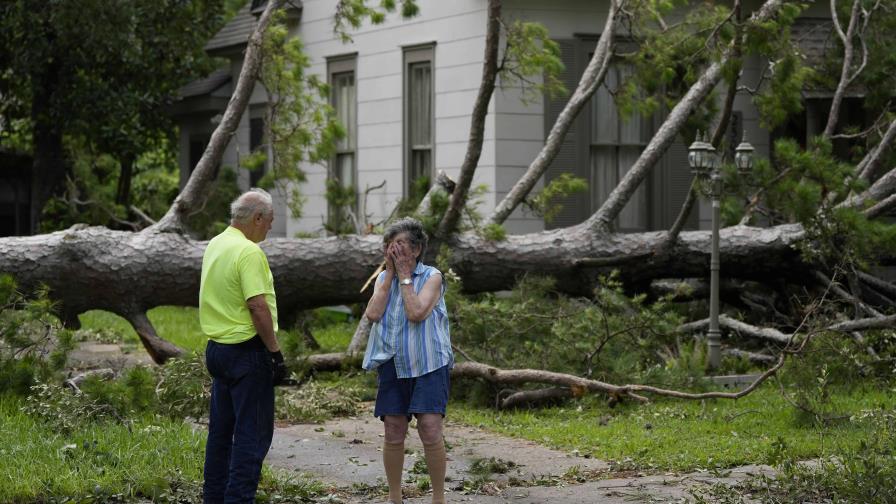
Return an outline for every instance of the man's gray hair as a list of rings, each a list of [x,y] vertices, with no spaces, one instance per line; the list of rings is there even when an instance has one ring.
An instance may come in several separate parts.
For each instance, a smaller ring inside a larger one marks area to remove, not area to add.
[[[419,262],[425,254],[428,242],[428,237],[421,222],[413,218],[405,217],[391,224],[385,231],[383,237],[384,244],[387,244],[394,240],[400,233],[406,233],[412,246],[418,246],[422,249],[416,258]]]
[[[231,224],[244,224],[249,222],[257,213],[262,212],[267,216],[273,214],[273,201],[271,195],[265,190],[258,188],[252,188],[235,199],[231,204]]]

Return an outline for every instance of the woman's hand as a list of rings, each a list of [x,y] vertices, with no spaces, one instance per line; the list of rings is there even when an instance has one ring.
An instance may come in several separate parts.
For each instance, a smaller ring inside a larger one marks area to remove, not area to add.
[[[384,257],[384,268],[387,273],[390,277],[395,274],[395,266],[390,251],[395,247],[395,243],[389,243],[384,245],[383,251]]]
[[[394,264],[395,272],[399,275],[399,279],[410,278],[413,271],[416,265],[416,259],[411,251],[397,245],[397,244],[393,244],[387,252],[387,256],[391,259]]]

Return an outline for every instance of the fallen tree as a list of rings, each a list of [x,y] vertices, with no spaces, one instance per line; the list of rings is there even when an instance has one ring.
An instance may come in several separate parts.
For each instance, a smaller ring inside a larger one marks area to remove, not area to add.
[[[180,354],[180,349],[158,337],[145,314],[148,309],[163,305],[196,306],[201,260],[206,242],[192,240],[186,233],[185,217],[200,206],[213,180],[214,170],[235,130],[257,77],[261,38],[273,12],[282,2],[269,2],[250,39],[243,67],[230,104],[190,179],[163,219],[138,233],[79,226],[43,236],[0,238],[0,271],[11,272],[25,289],[45,284],[59,304],[60,315],[69,325],[77,325],[77,315],[88,309],[107,309],[129,320],[156,363]],[[710,233],[706,231],[675,232],[672,241],[668,232],[614,233],[612,224],[657,161],[681,131],[685,123],[725,75],[725,62],[739,55],[739,43],[732,41],[679,101],[630,171],[589,220],[573,227],[490,240],[474,232],[452,233],[455,221],[442,226],[444,236],[430,248],[432,255],[444,244],[448,249],[448,265],[460,276],[468,293],[510,289],[522,275],[534,273],[556,277],[558,291],[577,296],[590,296],[598,278],[615,269],[629,286],[643,286],[658,278],[704,278],[709,267]],[[285,323],[295,311],[326,305],[361,302],[369,298],[369,291],[357,291],[382,260],[380,235],[353,235],[315,239],[270,239],[262,244],[274,273],[279,306]],[[802,223],[789,223],[766,227],[732,226],[721,231],[721,259],[726,277],[766,282],[805,283],[819,266],[806,260],[798,248],[810,239]],[[456,220],[481,147],[485,106],[494,86],[495,12],[499,12],[500,2],[492,2],[490,10],[483,82],[478,96],[461,190],[451,201],[450,219]],[[601,37],[587,77],[573,95],[577,100],[563,119],[568,122],[602,80],[613,45]],[[839,206],[862,209],[869,200],[886,200],[896,192],[893,171]],[[786,2],[767,0],[745,23],[744,32],[774,20]],[[532,163],[536,172],[545,166],[566,130],[560,124],[549,137],[543,159]],[[492,222],[501,223],[533,185],[526,183],[526,191],[516,191],[497,207],[502,211]],[[478,365],[459,368],[466,373],[515,381],[517,377]],[[581,382],[587,387],[637,398],[639,389]],[[341,353],[311,357],[321,369],[342,365]],[[877,166],[894,136],[888,133],[869,155]],[[626,2],[611,2],[607,23],[612,29]],[[581,379],[551,377],[553,383],[576,384]],[[353,338],[351,353],[358,353],[363,337]],[[888,317],[877,317],[874,324],[890,325]],[[879,296],[893,295],[877,285]]]

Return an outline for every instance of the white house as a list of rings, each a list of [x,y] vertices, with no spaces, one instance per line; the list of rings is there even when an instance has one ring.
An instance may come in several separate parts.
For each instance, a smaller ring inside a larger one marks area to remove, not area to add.
[[[350,134],[329,166],[303,166],[309,177],[301,190],[307,199],[302,219],[291,219],[279,195],[273,236],[320,232],[328,213],[323,186],[328,170],[359,190],[386,183],[368,196],[367,209],[375,222],[388,216],[415,177],[444,170],[455,179],[465,154],[473,105],[480,84],[487,16],[485,0],[418,0],[420,15],[406,21],[393,13],[382,25],[367,24],[351,33],[354,41],[344,44],[333,30],[335,0],[291,1],[291,33],[301,38],[313,64],[311,71],[325,77],[331,85],[332,101]],[[544,178],[548,180],[567,170],[589,181],[591,191],[569,198],[562,213],[546,227],[560,227],[579,222],[594,212],[651,137],[661,118],[620,120],[607,88],[601,87],[571,129],[561,151]],[[524,104],[520,88],[498,84],[485,123],[485,140],[474,183],[489,186],[480,210],[489,213],[535,158],[565,100],[537,99]],[[223,111],[239,72],[246,41],[264,2],[255,0],[241,10],[206,46],[208,53],[231,59],[231,66],[185,87],[173,113],[180,128],[180,159],[183,182],[198,159],[214,127],[213,118]],[[572,91],[590,58],[607,12],[607,2],[590,0],[504,0],[504,18],[541,22],[560,44],[566,69],[562,79]],[[692,179],[686,162],[686,141],[678,139],[619,218],[620,230],[665,229],[674,221]],[[223,164],[237,167],[239,157],[263,144],[265,94],[258,84]],[[744,130],[760,156],[768,155],[773,133],[762,129],[748,95],[739,93],[729,134],[738,141]],[[823,7],[813,7],[793,30],[809,52],[818,52],[831,42],[831,21]],[[546,229],[545,221],[518,209],[505,224],[511,234]],[[817,114],[829,93],[806,97],[818,101],[789,133],[804,136],[818,130]],[[746,61],[743,83],[754,85],[765,63],[756,58]],[[708,227],[709,209],[704,203],[693,215],[689,227]],[[240,185],[248,188],[261,174],[240,173]],[[608,73],[607,84],[613,87],[622,68]],[[746,1],[746,7],[758,7],[759,1]]]

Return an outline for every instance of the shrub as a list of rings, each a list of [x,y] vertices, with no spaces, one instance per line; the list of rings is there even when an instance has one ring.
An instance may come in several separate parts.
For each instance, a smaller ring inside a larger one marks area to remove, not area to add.
[[[13,278],[3,274],[0,278],[0,393],[11,393],[23,396],[28,394],[32,386],[52,379],[57,376],[65,364],[69,352],[73,346],[72,336],[70,332],[62,329],[57,318],[53,314],[53,305],[49,299],[45,288],[38,290],[33,297],[28,298],[19,291]]]

